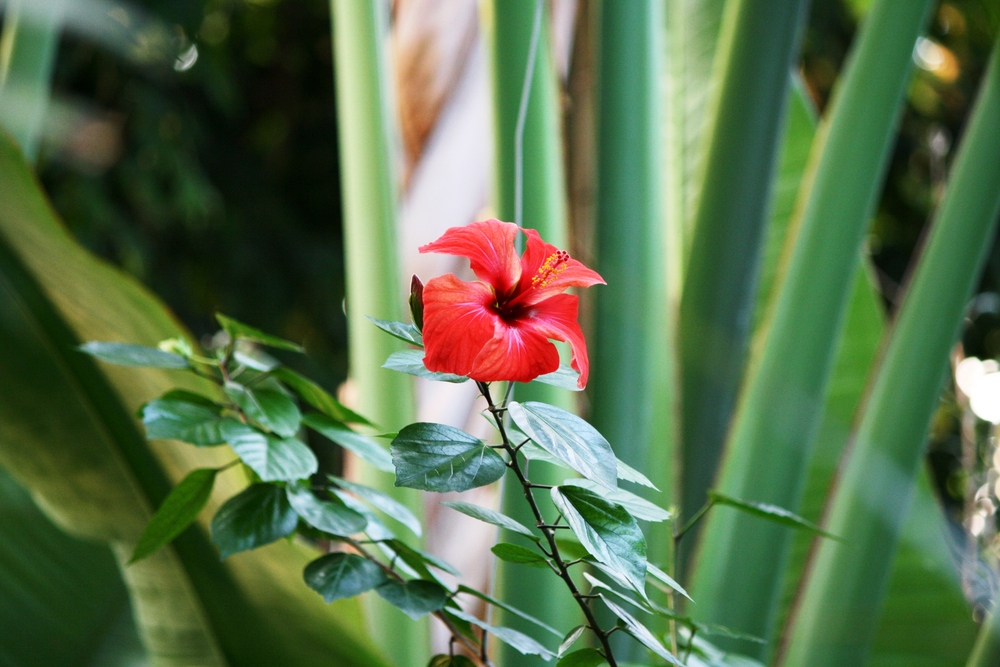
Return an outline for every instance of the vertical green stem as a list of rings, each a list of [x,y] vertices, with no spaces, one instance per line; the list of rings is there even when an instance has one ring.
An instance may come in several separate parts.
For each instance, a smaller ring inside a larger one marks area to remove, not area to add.
[[[808,470],[810,452],[823,416],[827,387],[856,273],[862,242],[881,187],[911,69],[913,44],[925,26],[932,3],[927,0],[899,4],[893,0],[881,0],[869,13],[824,125],[813,145],[812,163],[805,177],[805,203],[800,219],[792,222],[793,250],[784,273],[760,358],[754,363],[736,413],[718,483],[720,490],[734,497],[773,504],[797,511]],[[769,637],[779,602],[791,532],[732,511],[716,512],[707,523],[693,587],[698,604],[692,612],[702,619],[762,637]],[[763,655],[767,647],[742,643],[741,649]]]
[[[50,93],[49,89],[61,28],[61,9],[58,2],[41,3],[30,12],[25,10],[26,3],[38,0],[10,0],[6,6],[3,29],[0,39],[0,124],[8,130],[18,143],[30,163],[35,159]]]
[[[826,529],[844,538],[844,543],[825,541],[820,547],[790,631],[785,664],[791,667],[820,667],[862,664],[871,642],[904,517],[908,510],[924,449],[927,430],[936,405],[950,350],[960,327],[962,315],[991,243],[1000,210],[1000,87],[1000,48],[995,47],[972,116],[953,166],[947,190],[897,316],[884,356],[859,422],[851,452],[831,504]]]
[[[702,505],[714,477],[744,367],[760,256],[788,94],[789,70],[797,56],[800,30],[808,0],[733,0],[727,5],[716,61],[718,88],[707,144],[702,185],[695,212],[690,253],[686,267],[680,310],[679,343],[683,405],[682,475],[685,483],[681,499],[682,512],[689,514]]]
[[[663,493],[650,498],[662,504],[670,503],[674,417],[669,407],[673,365],[667,285],[667,245],[663,196],[663,119],[664,4],[663,0],[633,0],[629,2],[603,3],[600,25],[600,50],[596,240],[597,269],[608,284],[597,289],[596,322],[590,386],[591,422],[608,439],[621,459],[646,473]],[[652,531],[649,555],[651,560],[665,565],[672,553],[668,531]],[[622,658],[639,659],[627,652],[639,646],[623,637],[614,636],[616,650]]]
[[[553,65],[548,17],[543,13],[540,37],[526,110],[522,143],[523,209],[521,213],[523,225],[537,230],[546,241],[564,248],[568,245],[566,204],[558,82]],[[516,177],[517,153],[515,139],[535,15],[536,0],[494,0],[485,6],[484,13],[491,45],[495,134],[497,214],[503,221],[518,218]],[[498,566],[497,593],[503,600],[518,608],[531,609],[533,615],[554,627],[571,627],[579,623],[581,617],[565,587],[546,570],[520,567],[500,562]],[[546,385],[530,384],[516,387],[518,400],[541,401],[573,410],[573,398],[570,392]],[[503,512],[521,521],[535,522],[519,484],[504,484]],[[499,648],[500,662],[507,667],[539,667],[545,663],[539,657],[522,655],[504,645]],[[545,464],[532,465],[532,480],[542,484],[558,484],[565,476],[565,472]],[[535,628],[518,617],[503,612],[501,623],[531,634]],[[541,505],[544,511],[551,506],[546,498]]]
[[[983,624],[974,648],[965,667],[991,667],[1000,663],[1000,614],[995,610]]]
[[[401,320],[405,284],[398,274],[396,244],[397,182],[393,167],[394,161],[384,48],[388,27],[384,3],[373,0],[332,0],[333,38],[344,221],[347,308],[349,331],[350,373],[357,390],[359,410],[385,430],[399,429],[413,418],[412,386],[410,377],[380,368],[388,356],[401,347],[393,338],[379,334],[364,316]],[[372,595],[372,629],[398,666],[422,667],[430,648],[426,622],[417,623]],[[365,483],[389,492],[420,514],[420,492],[394,488],[392,476],[366,466],[363,473]]]

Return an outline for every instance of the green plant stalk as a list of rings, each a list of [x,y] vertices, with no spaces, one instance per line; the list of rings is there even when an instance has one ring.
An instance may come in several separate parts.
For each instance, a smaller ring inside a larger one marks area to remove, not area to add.
[[[945,372],[948,354],[960,326],[963,310],[973,288],[993,234],[1000,205],[1000,103],[1000,50],[995,47],[962,144],[953,166],[947,190],[901,306],[880,367],[854,436],[853,449],[834,494],[826,529],[844,538],[847,544],[821,543],[791,627],[784,664],[790,667],[862,664],[871,640],[905,513],[909,506],[929,424]]]
[[[674,366],[667,285],[668,255],[662,185],[664,181],[662,120],[665,108],[662,93],[665,4],[660,0],[636,0],[602,5],[600,47],[596,237],[597,270],[608,283],[596,289],[596,323],[589,390],[592,424],[607,438],[623,461],[647,474],[663,493],[648,496],[663,506],[671,503],[675,418],[669,407]],[[666,530],[651,532],[649,559],[662,565],[672,562],[671,540]],[[640,659],[639,645],[623,637],[613,637],[616,654],[623,659]]]
[[[49,89],[61,30],[59,2],[41,3],[42,8],[27,16],[21,4],[32,0],[12,0],[7,4],[0,42],[0,122],[15,138],[29,162],[34,162],[50,93]]]
[[[523,140],[523,225],[537,230],[545,241],[563,248],[568,247],[567,215],[558,83],[552,60],[548,18],[544,12],[525,120]],[[484,6],[484,25],[488,26],[491,55],[493,89],[497,214],[501,220],[516,220],[516,160],[515,139],[518,114],[525,77],[536,6],[535,0],[495,0]],[[550,571],[509,564],[497,562],[497,596],[518,609],[532,609],[531,614],[553,627],[568,629],[582,622],[582,618],[566,588]],[[514,389],[518,401],[540,401],[574,411],[574,400],[571,392],[548,385],[534,383],[518,386]],[[503,485],[502,512],[520,521],[534,523],[535,519],[524,498],[520,485],[509,479]],[[546,663],[536,656],[524,656],[504,644],[497,644],[500,663],[508,667],[539,667]],[[531,475],[534,482],[542,484],[559,484],[567,475],[567,471],[545,464],[532,464]],[[514,615],[498,610],[502,624],[530,634],[536,632],[533,625]],[[501,540],[518,541],[504,530]],[[546,497],[540,506],[548,510],[552,505]]]
[[[703,163],[704,151],[703,137],[707,118],[706,110],[716,82],[711,73],[725,4],[723,0],[690,0],[683,2],[668,2],[666,9],[666,37],[667,105],[665,110],[667,138],[666,142],[667,166],[665,171],[670,255],[670,288],[679,292],[690,239],[690,230],[700,182],[696,177]]]
[[[883,0],[875,5],[865,22],[826,121],[818,133],[802,193],[799,219],[792,222],[790,257],[786,262],[759,356],[753,360],[728,441],[717,486],[726,495],[797,510],[808,471],[811,449],[822,421],[827,388],[868,224],[880,192],[912,67],[912,45],[925,28],[932,3]],[[691,611],[701,619],[766,638],[771,635],[778,608],[792,532],[732,511],[719,511],[709,517],[697,561],[692,593],[699,602]],[[744,642],[742,648],[764,657],[768,647]]]
[[[974,648],[967,663],[967,667],[990,667],[1000,663],[1000,613],[994,611],[982,626]]]
[[[342,187],[350,375],[356,387],[359,411],[385,430],[396,430],[413,420],[414,406],[412,381],[408,376],[380,368],[390,354],[403,346],[396,339],[379,333],[366,319],[366,315],[389,320],[401,320],[405,281],[398,275],[396,242],[397,182],[392,166],[395,162],[392,147],[387,74],[383,49],[388,24],[382,3],[353,0],[332,0],[333,41]],[[383,643],[398,666],[421,667],[430,647],[427,621],[416,623],[377,596],[369,596],[374,636],[394,638]],[[422,517],[420,493],[393,487],[393,476],[363,465],[363,482],[393,495]]]
[[[685,485],[681,492],[682,516],[689,516],[705,502],[706,492],[713,480],[741,378],[746,354],[759,262],[788,95],[789,70],[797,56],[801,24],[808,4],[805,0],[782,0],[760,3],[749,0],[735,0],[727,5],[714,69],[718,87],[706,143],[705,163],[680,302],[679,345],[682,398],[682,439],[681,468]],[[691,543],[684,541],[685,554]]]

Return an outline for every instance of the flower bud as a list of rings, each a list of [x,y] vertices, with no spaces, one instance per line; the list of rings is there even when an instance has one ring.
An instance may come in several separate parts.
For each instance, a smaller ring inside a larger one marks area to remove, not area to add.
[[[423,328],[423,284],[420,280],[417,275],[413,275],[411,281],[411,290],[409,298],[409,303],[412,321],[415,327],[422,332]]]

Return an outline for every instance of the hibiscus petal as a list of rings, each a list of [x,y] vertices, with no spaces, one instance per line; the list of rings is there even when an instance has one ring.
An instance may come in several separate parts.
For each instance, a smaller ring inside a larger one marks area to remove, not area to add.
[[[434,252],[465,257],[470,260],[471,268],[480,279],[492,285],[498,295],[508,294],[517,282],[521,273],[521,264],[518,258],[515,246],[515,240],[518,229],[515,224],[491,219],[485,221],[475,222],[465,226],[449,228],[438,240],[418,248],[421,253]]]
[[[572,367],[579,372],[578,387],[582,390],[586,385],[589,374],[589,360],[584,336],[578,321],[578,297],[567,294],[558,294],[536,304],[527,312],[528,323],[526,324],[545,337],[570,343],[572,351]]]
[[[557,370],[559,366],[559,356],[557,348],[541,333],[534,330],[530,323],[516,322],[512,324],[499,320],[496,326],[494,336],[481,350],[470,376],[475,380],[483,382],[504,381],[529,382],[539,376]]]
[[[423,290],[424,320],[423,339],[425,347],[424,365],[431,371],[467,375],[472,372],[477,358],[482,350],[494,337],[495,325],[499,318],[489,307],[495,300],[492,289],[484,283],[462,281],[452,274],[447,274],[428,281]]]
[[[527,305],[536,304],[555,295],[560,294],[570,287],[587,287],[597,284],[606,284],[601,276],[578,261],[563,253],[564,258],[554,262],[551,258],[558,257],[561,252],[556,246],[544,242],[535,229],[524,229],[527,238],[526,249],[521,259],[521,277],[516,295],[511,299],[511,304]]]

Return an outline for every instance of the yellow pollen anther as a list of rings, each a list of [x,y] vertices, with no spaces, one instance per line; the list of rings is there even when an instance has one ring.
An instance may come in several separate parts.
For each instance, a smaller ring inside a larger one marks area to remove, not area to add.
[[[569,254],[565,251],[559,251],[548,256],[541,265],[536,274],[532,279],[532,288],[546,287],[551,284],[562,272],[566,270],[568,261],[570,259]]]

